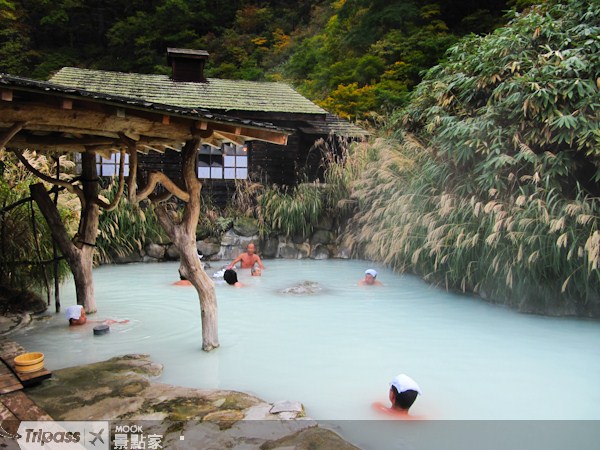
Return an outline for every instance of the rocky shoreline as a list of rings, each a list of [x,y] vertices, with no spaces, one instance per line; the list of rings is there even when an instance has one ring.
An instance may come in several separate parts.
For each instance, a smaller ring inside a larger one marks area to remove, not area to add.
[[[357,449],[332,431],[319,427],[315,421],[304,416],[304,409],[300,403],[287,401],[268,403],[256,397],[240,392],[221,390],[208,390],[180,387],[160,383],[155,380],[162,372],[162,366],[152,361],[148,355],[133,354],[115,357],[105,361],[57,370],[51,378],[34,387],[26,389],[27,395],[54,419],[63,421],[80,420],[110,420],[112,424],[136,426],[148,433],[161,436],[163,448],[176,449],[221,448],[274,449],[292,448],[299,449]]]

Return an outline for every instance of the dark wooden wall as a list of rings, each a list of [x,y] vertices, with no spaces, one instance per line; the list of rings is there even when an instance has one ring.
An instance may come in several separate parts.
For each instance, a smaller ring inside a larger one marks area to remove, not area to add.
[[[145,156],[145,154],[139,155],[139,164],[138,169],[141,177],[145,179],[148,173],[154,171],[161,171],[171,179],[176,182],[181,182],[181,174],[182,166],[180,153],[172,150],[166,150],[165,153],[151,152]]]
[[[297,159],[299,143],[299,138],[297,133],[288,136],[288,144],[284,146],[258,141],[253,141],[250,147],[249,170],[251,179],[258,181],[264,184],[290,185],[296,185],[297,163]]]
[[[258,141],[248,142],[249,153],[249,176],[251,180],[267,185],[276,184],[280,186],[293,186],[306,180],[311,181],[322,178],[322,172],[323,148],[313,145],[321,136],[304,134],[298,131],[288,137],[288,144],[285,146]],[[167,150],[164,154],[154,152],[147,155],[140,155],[139,162],[140,178],[144,181],[150,171],[161,171],[175,182],[181,185],[181,156],[179,152]],[[208,179],[203,181],[203,195],[209,195],[215,205],[224,206],[235,192],[235,180],[220,180]]]

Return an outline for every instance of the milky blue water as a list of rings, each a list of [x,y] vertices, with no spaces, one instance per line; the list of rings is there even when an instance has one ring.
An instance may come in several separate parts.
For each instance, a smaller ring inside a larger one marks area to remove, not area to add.
[[[217,282],[220,348],[207,354],[201,350],[200,308],[197,295],[193,287],[176,286],[178,263],[116,265],[97,268],[94,272],[98,313],[90,319],[130,319],[128,324],[112,324],[109,335],[93,336],[93,322],[81,327],[68,327],[63,313],[51,316],[11,336],[29,350],[45,352],[47,368],[54,369],[92,362],[127,353],[146,353],[165,366],[160,382],[193,387],[230,389],[248,392],[270,402],[287,399],[301,401],[311,418],[333,420],[383,418],[371,406],[376,400],[387,404],[388,382],[398,373],[406,373],[417,381],[423,390],[410,413],[430,419],[588,419],[600,420],[600,321],[526,315],[470,297],[449,293],[430,286],[414,276],[395,274],[388,269],[362,261],[266,260],[262,278],[251,277],[248,270],[239,271],[239,278],[246,286],[239,289]],[[324,290],[317,295],[293,296],[279,291],[302,281],[318,282]],[[375,267],[384,286],[356,286],[367,267]],[[63,309],[76,302],[72,283],[64,285],[61,292]]]

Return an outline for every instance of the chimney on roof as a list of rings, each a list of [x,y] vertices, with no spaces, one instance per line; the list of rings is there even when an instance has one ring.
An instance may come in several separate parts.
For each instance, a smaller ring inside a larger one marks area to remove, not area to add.
[[[172,67],[172,78],[174,81],[197,82],[206,82],[204,75],[204,66],[209,54],[206,50],[199,50],[172,48],[167,48],[167,63]]]

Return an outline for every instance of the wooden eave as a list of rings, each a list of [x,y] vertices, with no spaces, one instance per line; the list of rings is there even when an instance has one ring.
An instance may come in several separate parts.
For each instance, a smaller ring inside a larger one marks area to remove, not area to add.
[[[276,124],[284,124],[283,127],[297,127],[299,123],[310,121],[318,122],[322,121],[325,125],[326,118],[326,114],[291,113],[251,111],[239,110],[215,110],[215,112],[232,117],[242,117],[250,120],[265,121]]]
[[[207,111],[156,104],[128,98],[95,93],[7,75],[0,75],[0,135],[16,124],[21,124],[21,129],[6,145],[12,148],[33,148],[44,151],[69,152],[96,151],[104,153],[117,151],[125,147],[125,137],[139,144],[139,151],[145,152],[167,148],[179,149],[184,142],[194,137],[198,137],[212,144],[219,140],[219,133],[223,133],[221,140],[225,142],[230,141],[227,137],[234,136],[236,142],[259,140],[285,145],[289,131],[271,125],[250,120],[223,116]]]

